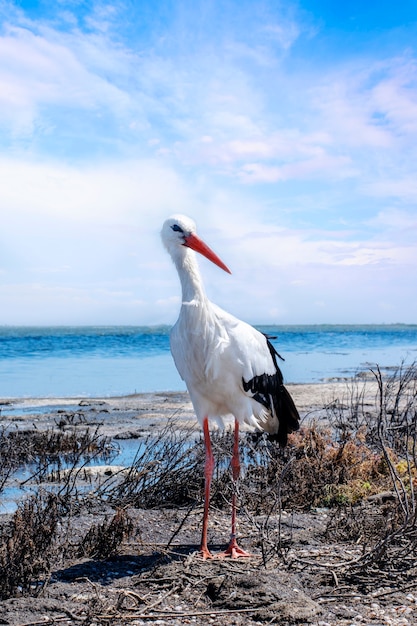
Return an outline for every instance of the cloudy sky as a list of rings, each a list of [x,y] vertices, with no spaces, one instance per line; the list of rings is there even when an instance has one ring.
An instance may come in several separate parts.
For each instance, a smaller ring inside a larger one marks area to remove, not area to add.
[[[369,2],[322,0],[129,0],[110,2],[80,0],[0,2],[0,324],[168,324],[176,320],[180,298],[176,272],[159,239],[162,220],[178,211],[195,218],[200,234],[233,271],[231,277],[202,258],[201,266],[209,296],[220,305],[251,323],[382,323],[417,322],[417,6],[415,0]]]

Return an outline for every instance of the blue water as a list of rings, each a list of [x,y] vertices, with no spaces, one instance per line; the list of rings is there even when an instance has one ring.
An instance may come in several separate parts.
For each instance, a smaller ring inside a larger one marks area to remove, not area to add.
[[[185,386],[175,369],[169,349],[169,327],[0,327],[0,398],[79,396],[107,396],[156,391],[184,391]],[[417,359],[417,325],[397,325],[337,326],[261,326],[259,330],[275,338],[271,341],[286,361],[280,363],[286,382],[317,382],[336,377],[347,377],[377,364],[384,367],[395,367],[403,362],[410,363]]]

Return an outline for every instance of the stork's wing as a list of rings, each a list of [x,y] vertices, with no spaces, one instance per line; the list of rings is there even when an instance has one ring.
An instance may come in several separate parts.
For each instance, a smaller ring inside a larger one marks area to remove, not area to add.
[[[278,433],[270,434],[270,438],[277,441],[284,447],[287,443],[287,438],[289,433],[296,431],[299,427],[299,415],[292,398],[283,383],[283,375],[277,363],[277,359],[278,353],[268,339],[265,336],[265,346],[269,351],[271,357],[276,371],[272,374],[265,373],[256,375],[249,380],[242,379],[243,385],[245,392],[250,392],[255,400],[267,408],[269,412],[277,417],[278,421]]]
[[[230,343],[230,352],[241,364],[241,378],[244,391],[268,410],[277,431],[270,433],[270,437],[285,447],[288,434],[299,429],[299,415],[292,398],[283,383],[283,376],[277,362],[277,357],[282,359],[267,337],[251,326],[212,304],[212,310],[218,317]],[[231,369],[234,364],[230,364]]]

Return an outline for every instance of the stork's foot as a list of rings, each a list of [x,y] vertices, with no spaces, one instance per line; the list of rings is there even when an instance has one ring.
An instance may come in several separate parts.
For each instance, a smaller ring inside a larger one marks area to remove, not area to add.
[[[215,558],[206,546],[201,546],[200,550],[198,554],[200,558],[204,560],[213,559]]]
[[[234,559],[243,558],[251,558],[256,555],[247,552],[238,546],[235,536],[234,538],[233,536],[228,547],[224,552],[219,554],[217,558],[230,558]]]

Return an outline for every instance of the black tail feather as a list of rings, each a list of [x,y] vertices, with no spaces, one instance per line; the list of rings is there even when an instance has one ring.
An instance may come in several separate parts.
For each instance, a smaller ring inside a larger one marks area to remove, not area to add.
[[[287,445],[288,434],[299,429],[299,414],[292,398],[288,391],[279,379],[281,374],[279,371],[279,375],[267,375],[256,377],[247,382],[242,380],[244,391],[252,391],[254,399],[276,415],[279,423],[277,434],[269,434],[270,439],[278,442],[283,446]]]
[[[297,409],[291,396],[286,388],[282,385],[278,394],[274,395],[274,408],[279,421],[279,426],[278,433],[269,436],[270,439],[278,442],[281,446],[286,447],[288,439],[288,434],[298,430],[300,417]]]

